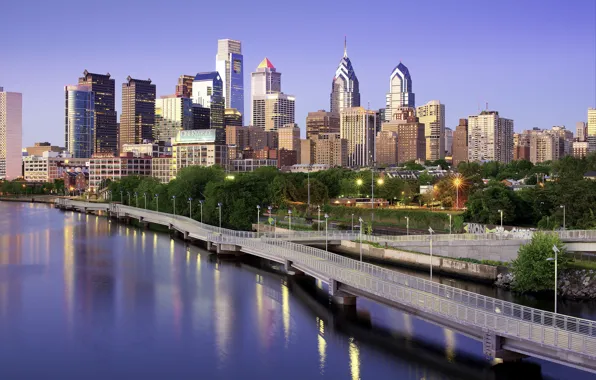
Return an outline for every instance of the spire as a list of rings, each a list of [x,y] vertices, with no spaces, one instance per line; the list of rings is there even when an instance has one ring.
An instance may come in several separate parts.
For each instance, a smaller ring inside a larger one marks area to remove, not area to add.
[[[347,57],[347,38],[348,37],[344,36],[344,57]]]
[[[259,65],[257,68],[266,68],[275,69],[275,68],[268,58],[264,58],[264,59]]]

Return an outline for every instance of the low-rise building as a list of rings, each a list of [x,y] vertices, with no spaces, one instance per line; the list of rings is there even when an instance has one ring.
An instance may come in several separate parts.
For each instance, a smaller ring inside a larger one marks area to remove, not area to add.
[[[259,168],[264,167],[277,167],[277,160],[273,159],[237,159],[235,160],[231,160],[229,166],[229,171],[234,172],[251,172]]]
[[[82,192],[86,191],[88,186],[89,176],[89,172],[75,171],[65,171],[63,175],[64,185],[65,189],[71,192],[75,191]]]
[[[64,173],[68,171],[79,171],[88,172],[89,162],[89,158],[72,158],[67,155],[63,156],[55,152],[46,151],[42,156],[23,156],[23,174],[26,181],[37,182],[52,182],[56,179],[63,178]]]
[[[577,158],[581,158],[586,157],[590,150],[589,149],[589,142],[585,141],[577,141],[572,143],[572,153],[573,157]]]
[[[306,164],[297,164],[289,167],[285,167],[284,170],[285,171],[293,173],[309,173],[321,171],[330,169],[330,165],[326,164],[314,164],[310,165]]]
[[[228,154],[226,145],[221,145],[216,143],[218,137],[216,129],[207,129],[205,130],[187,130],[179,131],[173,143],[172,150],[172,154],[176,169],[176,171],[188,166],[206,166],[219,165],[225,168],[228,164]]]
[[[127,153],[122,153],[119,157],[99,156],[95,156],[89,160],[89,188],[91,192],[95,192],[104,187],[106,180],[118,181],[124,177],[132,175],[147,176],[151,176],[151,163],[152,157],[148,156],[139,157],[135,157],[131,151]]]
[[[156,178],[162,183],[166,184],[175,178],[177,172],[175,163],[173,157],[169,156],[165,156],[163,157],[156,157],[152,158],[151,163],[151,175]]]

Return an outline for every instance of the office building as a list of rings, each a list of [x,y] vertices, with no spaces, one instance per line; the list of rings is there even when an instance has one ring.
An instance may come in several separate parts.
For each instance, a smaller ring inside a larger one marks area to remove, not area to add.
[[[559,157],[559,150],[558,137],[551,133],[535,128],[532,130],[528,130],[523,133],[529,137],[530,145],[530,161],[535,164],[541,163],[547,161],[557,160]]]
[[[452,165],[455,169],[461,162],[468,162],[468,119],[459,119],[459,123],[456,127],[453,134],[452,157]]]
[[[576,125],[576,133],[575,137],[577,141],[582,142],[586,141],[587,135],[587,123],[585,122],[577,122]]]
[[[425,124],[426,154],[426,160],[433,161],[444,158],[445,148],[445,105],[440,103],[438,100],[432,100],[424,105],[416,108],[416,114],[420,122]]]
[[[297,124],[288,124],[278,129],[278,149],[294,150],[299,153],[300,151],[300,129]]]
[[[396,132],[382,131],[377,133],[375,151],[376,149],[376,158],[375,160],[378,166],[387,166],[396,165],[398,162],[398,136]]]
[[[514,133],[513,141],[514,146],[513,159],[516,160],[525,160],[530,161],[530,152],[531,140],[529,135],[525,133]]]
[[[500,117],[497,111],[488,111],[483,111],[478,115],[468,116],[468,160],[480,162],[491,161],[498,161],[504,163],[509,163],[513,158],[513,120]]]
[[[176,87],[175,95],[176,97],[191,98],[192,96],[192,86],[195,76],[189,75],[181,75],[178,80]]]
[[[225,100],[224,108],[236,108],[244,117],[244,96],[243,73],[243,58],[241,46],[241,42],[229,39],[220,39],[218,42],[218,48],[216,58],[216,71],[220,74],[223,85],[223,91],[222,95]]]
[[[253,99],[253,119],[252,123],[254,127],[258,127],[268,131],[274,131],[287,124],[293,124],[295,121],[295,100],[294,96],[281,93],[274,93],[276,94],[255,95]]]
[[[577,141],[572,143],[572,153],[573,157],[578,158],[582,158],[586,157],[589,152],[589,143],[586,141]]]
[[[372,166],[374,159],[375,128],[376,124],[376,112],[364,109],[363,107],[344,108],[340,115],[340,137],[348,141],[348,157],[347,166],[352,167],[357,167]]]
[[[596,136],[596,108],[589,108],[588,111],[587,132],[587,136]]]
[[[177,172],[175,162],[172,156],[162,156],[160,157],[153,157],[151,161],[151,177],[158,179],[160,183],[168,184],[175,177]]]
[[[233,126],[243,127],[242,126],[242,115],[238,110],[231,108],[226,108],[224,112],[224,127]]]
[[[211,129],[211,109],[202,106],[202,105],[192,103],[192,117],[193,125],[192,129]]]
[[[546,132],[551,134],[555,136],[558,140],[558,145],[559,149],[558,156],[560,158],[572,154],[573,132],[569,130],[567,130],[565,126],[553,126],[550,130],[546,130]]]
[[[255,96],[262,96],[262,95],[278,93],[282,92],[281,87],[281,73],[276,71],[276,69],[267,57],[258,66],[255,72],[251,73],[251,120],[254,120],[254,104]]]
[[[445,156],[452,156],[453,135],[453,131],[450,127],[445,127]]]
[[[347,53],[347,44],[344,40],[344,53],[342,59],[341,59],[332,82],[332,89],[330,97],[330,111],[337,114],[341,113],[345,108],[360,107],[360,99],[359,84],[358,80]]]
[[[266,167],[277,167],[278,163],[277,159],[235,159],[230,161],[229,170],[232,172],[251,172],[259,168]]]
[[[133,153],[122,153],[117,157],[111,157],[107,155],[97,155],[89,159],[89,191],[96,192],[105,186],[107,180],[118,181],[125,177],[133,175],[144,176],[151,176],[151,165],[152,157],[148,156],[138,157],[134,157]]]
[[[315,158],[313,164],[325,164],[330,166],[328,167],[344,167],[348,165],[348,140],[341,137],[340,133],[321,133],[314,139],[309,139],[305,140],[314,142],[314,148]]]
[[[152,84],[150,79],[144,80],[134,79],[128,76],[127,82],[122,84],[122,114],[120,120],[119,146],[126,144],[137,144],[147,140],[149,141],[153,139],[153,130],[155,123],[155,108],[156,86]]]
[[[25,150],[28,156],[42,156],[44,152],[49,152],[62,153],[67,149],[64,147],[54,146],[47,142],[37,142],[31,147],[26,147]]]
[[[153,140],[158,141],[171,141],[177,134],[179,130],[188,130],[193,129],[193,109],[192,100],[188,98],[172,96],[163,96],[155,100],[155,126],[153,130]]]
[[[117,121],[117,115],[115,103],[115,80],[111,79],[111,75],[108,73],[104,75],[102,74],[91,73],[85,70],[82,77],[79,78],[78,84],[90,86],[91,91],[94,93],[94,133],[94,144],[93,153],[106,153],[117,154],[119,147],[118,143],[119,133],[119,127]]]
[[[13,180],[21,177],[22,173],[22,93],[9,92],[0,87],[0,179]]]
[[[419,122],[418,118],[414,116],[408,116],[408,119],[404,122],[397,121],[395,120],[391,122],[382,124],[384,128],[393,125],[393,127],[396,131],[398,140],[397,153],[398,151],[398,163],[401,164],[411,161],[423,162],[425,160],[426,154],[425,124]]]
[[[187,130],[180,131],[174,140],[172,148],[174,163],[177,172],[182,168],[190,166],[207,166],[218,165],[226,167],[228,163],[227,145],[219,143],[216,129],[209,129],[207,130]]]
[[[166,143],[162,141],[156,141],[154,142],[150,142],[139,144],[125,144],[122,149],[122,153],[132,153],[134,157],[141,157],[148,156],[153,157],[172,156],[172,147],[170,143]]]
[[[63,178],[65,172],[70,171],[88,171],[89,163],[89,158],[73,158],[69,155],[56,152],[47,151],[40,155],[22,156],[23,164],[23,176],[26,181],[39,182],[52,182],[56,179]]]
[[[219,143],[223,143],[225,139],[224,119],[225,105],[223,94],[224,83],[222,78],[218,72],[205,72],[196,74],[192,88],[192,100],[193,104],[197,104],[210,109],[210,128],[217,130],[217,139]]]
[[[401,108],[415,108],[415,96],[412,87],[412,80],[408,69],[404,64],[400,62],[391,73],[390,78],[390,89],[386,96],[386,102],[385,117],[384,121],[390,121],[394,119],[394,114]]]
[[[324,110],[319,110],[315,112],[309,112],[306,119],[306,135],[307,139],[316,139],[320,133],[340,133],[340,115],[337,113],[327,112]]]
[[[94,123],[95,109],[94,111],[95,102],[94,98],[95,94],[91,90],[91,86],[87,85],[70,85],[65,87],[65,146],[67,151],[71,153],[73,157],[78,158],[91,157],[94,153],[95,121]]]
[[[300,153],[300,164],[305,164],[309,165],[315,163],[315,139],[300,139],[301,146]]]

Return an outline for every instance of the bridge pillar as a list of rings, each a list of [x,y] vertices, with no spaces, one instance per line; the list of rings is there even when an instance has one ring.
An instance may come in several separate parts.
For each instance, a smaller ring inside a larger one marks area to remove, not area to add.
[[[185,240],[185,241],[189,240],[189,233],[190,232],[186,231],[183,234],[183,240]]]
[[[285,260],[284,267],[286,273],[290,275],[304,275],[304,272],[301,271],[293,267],[292,266],[292,261],[288,260]]]
[[[344,306],[355,307],[356,305],[356,296],[349,294],[339,290],[340,283],[335,280],[331,279],[329,282],[329,294],[333,303],[340,306]]]
[[[503,349],[503,344],[504,338],[495,334],[494,332],[486,331],[483,334],[483,352],[485,356],[505,362],[518,361],[526,357],[525,355]]]

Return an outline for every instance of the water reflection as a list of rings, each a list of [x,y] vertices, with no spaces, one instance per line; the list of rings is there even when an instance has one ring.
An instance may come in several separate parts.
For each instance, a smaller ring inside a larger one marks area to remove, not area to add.
[[[349,345],[349,357],[350,371],[352,380],[360,380],[360,352],[354,340],[354,338],[350,338]]]

